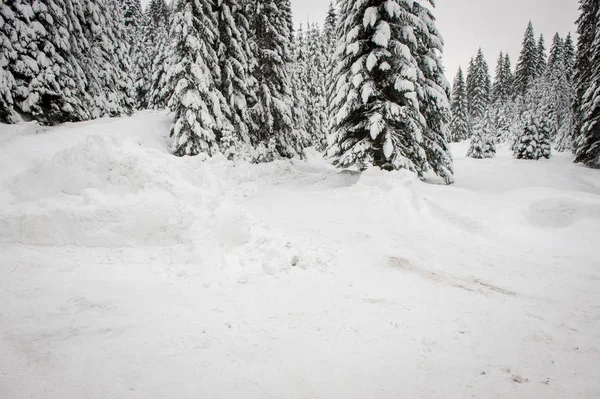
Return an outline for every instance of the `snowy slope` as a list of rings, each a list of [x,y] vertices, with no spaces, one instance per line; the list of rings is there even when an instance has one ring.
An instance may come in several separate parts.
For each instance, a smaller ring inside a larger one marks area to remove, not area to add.
[[[96,121],[47,129],[30,125],[0,127],[0,398],[200,398],[600,398],[600,267],[596,247],[600,233],[600,173],[572,164],[567,154],[536,162],[512,160],[505,148],[492,160],[465,159],[466,145],[455,145],[457,183],[451,187],[421,182],[408,173],[368,171],[360,175],[335,170],[313,153],[307,162],[278,162],[266,165],[233,164],[221,159],[180,159],[167,154],[168,119],[161,113],[142,113],[132,118]]]

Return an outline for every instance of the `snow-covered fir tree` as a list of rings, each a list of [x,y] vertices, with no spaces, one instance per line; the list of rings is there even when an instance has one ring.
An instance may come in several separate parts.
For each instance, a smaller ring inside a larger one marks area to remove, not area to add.
[[[461,67],[459,69],[453,83],[453,89],[451,97],[451,107],[452,119],[450,125],[450,141],[455,142],[459,142],[465,140],[470,137],[470,125],[468,111],[468,106],[465,80]]]
[[[156,43],[158,29],[153,24],[148,11],[143,16],[138,28],[134,33],[134,43],[132,51],[133,57],[133,75],[137,109],[147,109],[148,106],[151,82],[154,47]]]
[[[443,39],[436,25],[432,9],[436,5],[433,0],[426,5],[417,2],[413,4],[412,11],[415,16],[419,17],[424,25],[419,24],[415,32],[416,37],[419,44],[416,55],[417,64],[423,75],[423,79],[420,83],[423,90],[419,97],[421,112],[427,121],[423,133],[425,150],[429,166],[437,176],[443,178],[447,185],[454,182],[454,172],[452,156],[448,142],[448,126],[451,117],[449,100],[450,94],[450,85],[444,75],[444,70],[441,59],[443,51]],[[489,73],[487,76],[488,94],[490,89]]]
[[[475,89],[475,72],[474,74],[475,66],[475,61],[473,57],[472,57],[469,62],[467,70],[466,79],[466,87],[467,99],[468,109],[469,115],[472,115],[473,110],[472,103],[473,105],[473,100]]]
[[[306,102],[306,130],[311,140],[311,144],[320,150],[324,149],[327,123],[326,100],[326,86],[328,63],[327,57],[323,43],[323,39],[318,24],[311,24],[305,41],[306,47],[306,59],[303,85],[305,89],[306,97],[304,101]]]
[[[472,79],[471,83],[470,114],[471,119],[474,123],[478,119],[483,117],[490,103],[491,97],[491,78],[487,62],[485,59],[482,49],[480,47],[474,60],[473,66],[471,71]]]
[[[328,60],[331,60],[334,54],[337,40],[336,37],[337,19],[338,19],[336,10],[332,2],[330,2],[327,14],[324,25],[323,36],[324,46]]]
[[[304,133],[295,126],[293,107],[293,94],[290,77],[292,58],[291,40],[293,34],[291,18],[291,8],[289,0],[257,0],[253,6],[253,50],[258,64],[252,73],[257,82],[257,102],[251,109],[251,114],[253,118],[253,128],[251,134],[252,144],[264,154],[257,160],[269,160],[279,157],[289,158],[303,153]]]
[[[173,94],[169,102],[169,107],[174,114],[173,123],[170,134],[173,139],[172,152],[178,156],[205,154],[212,155],[219,151],[219,139],[227,131],[232,129],[224,115],[222,109],[225,102],[215,84],[215,79],[220,76],[217,54],[215,50],[215,42],[218,36],[217,20],[210,0],[177,0],[171,33],[174,50],[172,63],[168,72],[169,87]]]
[[[234,128],[235,134],[231,134],[226,141],[222,139],[221,150],[230,158],[240,152],[242,147],[250,145],[250,131],[252,124],[249,108],[255,103],[256,81],[251,75],[251,71],[255,66],[255,60],[249,44],[249,33],[250,29],[248,9],[242,0],[216,0],[216,11],[218,26],[218,37],[216,43],[216,48],[220,73],[217,82],[217,88],[224,97],[227,104],[224,110],[230,123]]]
[[[535,40],[534,30],[532,22],[530,21],[527,27],[523,41],[522,49],[520,55],[516,69],[515,76],[515,92],[519,95],[524,96],[528,90],[532,87],[533,83],[537,76],[538,68],[538,47]]]
[[[81,18],[62,0],[50,0],[45,2],[22,0],[0,4],[0,33],[2,40],[0,51],[0,64],[2,68],[0,75],[0,120],[13,123],[22,119],[29,120],[34,119],[46,124],[85,120],[91,118],[90,109],[92,105],[86,91],[87,79],[81,65],[86,63],[83,57],[83,50],[89,46],[80,24]]]
[[[550,111],[552,137],[556,142],[556,151],[564,151],[572,148],[571,140],[572,134],[573,112],[573,105],[575,93],[575,89],[573,84],[569,78],[569,71],[564,54],[564,43],[558,33],[554,36],[548,60],[548,67],[544,76],[547,83],[548,91],[544,94],[547,105]]]
[[[477,159],[481,159],[494,158],[496,154],[496,148],[494,142],[494,137],[496,134],[494,130],[494,119],[489,110],[485,112],[483,117],[479,119],[477,123],[474,127],[469,148],[466,156]]]
[[[141,5],[140,0],[123,0],[122,3],[124,18],[124,22],[126,27],[130,27],[137,28],[141,23],[142,13],[142,9]]]
[[[503,64],[504,70],[503,77],[504,87],[503,91],[505,92],[508,99],[514,99],[515,90],[514,85],[514,73],[513,73],[511,60],[509,54],[505,54],[505,59]]]
[[[539,38],[537,46],[537,50],[536,77],[544,75],[547,65],[547,57],[544,37],[542,33]]]
[[[523,130],[517,138],[513,146],[513,153],[515,158],[520,159],[538,160],[543,157],[550,158],[550,147],[551,143],[550,138],[550,134],[548,130],[545,121],[539,119],[531,112],[528,111],[523,114]]]
[[[554,36],[552,42],[549,53],[548,60],[548,69],[552,69],[559,62],[564,62],[564,43],[558,32]]]
[[[150,85],[148,97],[148,107],[151,109],[163,109],[167,108],[171,94],[168,83],[168,72],[170,68],[171,61],[173,54],[173,47],[172,47],[169,33],[166,25],[160,25],[155,28],[154,34],[155,40],[154,50],[151,54],[150,58],[152,62],[150,81]]]
[[[84,11],[86,30],[89,34],[90,47],[84,68],[89,85],[88,89],[97,107],[93,112],[93,117],[110,116],[118,116],[126,114],[131,114],[134,107],[134,86],[131,77],[132,68],[128,38],[121,6],[119,0],[88,0],[85,4]]]
[[[572,80],[575,72],[576,52],[571,33],[569,33],[565,39],[563,45],[563,52],[564,60],[567,70],[569,80]]]
[[[600,5],[598,1],[592,0],[580,0],[580,17],[578,21],[578,50],[576,71],[577,97],[575,110],[576,114],[575,139],[575,162],[584,164],[591,167],[600,168],[600,30]]]
[[[421,176],[430,168],[450,183],[452,179],[451,159],[445,141],[444,120],[447,116],[447,97],[444,86],[441,65],[435,54],[440,48],[442,43],[430,12],[418,4],[408,0],[387,1],[383,0],[366,3],[356,3],[350,0],[340,2],[340,23],[338,33],[337,63],[330,89],[329,106],[331,134],[329,138],[328,154],[337,166],[364,168],[373,165],[386,169],[409,169]],[[412,40],[404,34],[408,29],[416,35]],[[424,113],[430,116],[429,124]],[[420,69],[429,62],[428,68]]]

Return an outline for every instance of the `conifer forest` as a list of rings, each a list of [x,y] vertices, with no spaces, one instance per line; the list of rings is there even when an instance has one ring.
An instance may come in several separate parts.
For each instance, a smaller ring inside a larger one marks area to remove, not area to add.
[[[600,262],[596,245],[600,240],[600,0],[507,0],[500,5],[492,0],[2,0],[0,10],[0,398],[382,398],[600,398]],[[520,22],[503,21],[502,33],[491,29],[499,6]],[[469,49],[458,67],[456,48]],[[319,9],[319,17],[304,18],[310,8]]]

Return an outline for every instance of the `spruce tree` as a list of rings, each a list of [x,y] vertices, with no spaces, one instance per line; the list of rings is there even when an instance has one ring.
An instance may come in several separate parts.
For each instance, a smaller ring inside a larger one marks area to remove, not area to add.
[[[536,77],[544,75],[547,65],[547,57],[545,43],[543,34],[541,34],[538,41],[537,48],[537,56]]]
[[[168,83],[168,72],[170,68],[170,64],[173,53],[169,33],[164,25],[156,28],[155,36],[156,41],[152,59],[152,74],[150,77],[150,86],[148,98],[148,108],[158,110],[167,108],[171,94]]]
[[[473,134],[471,138],[470,146],[466,155],[468,157],[476,159],[481,159],[494,158],[496,154],[496,148],[494,142],[494,138],[495,134],[494,129],[494,121],[489,111],[486,111],[485,115],[475,125]]]
[[[505,101],[507,97],[505,91],[505,80],[504,82],[505,74],[505,68],[504,64],[505,60],[504,54],[500,51],[499,57],[497,63],[494,81],[492,91],[492,103],[496,104],[496,103]]]
[[[567,70],[569,80],[573,79],[575,67],[576,59],[576,53],[575,48],[571,34],[570,32],[565,39],[563,45],[563,50],[564,60]]]
[[[89,85],[88,89],[96,106],[93,117],[112,116],[120,116],[126,114],[131,114],[135,104],[134,97],[134,85],[131,78],[132,72],[129,43],[122,10],[118,0],[88,0],[85,4],[83,15],[85,16],[85,26],[90,46],[84,68]]]
[[[291,39],[293,34],[291,19],[291,8],[289,0],[257,0],[254,5],[253,27],[254,37],[253,44],[257,65],[252,76],[257,80],[257,103],[252,107],[253,127],[251,135],[252,142],[255,147],[261,147],[263,154],[258,160],[270,160],[277,156],[287,158],[302,154],[303,136],[296,130],[293,111],[293,94],[290,77],[292,60]]]
[[[325,21],[323,32],[325,49],[328,55],[327,60],[331,59],[335,51],[336,41],[337,14],[332,2],[330,2],[329,7]]]
[[[578,21],[578,30],[579,36],[576,72],[577,95],[575,112],[576,116],[575,162],[584,164],[590,167],[600,168],[600,30],[599,1],[590,0],[580,0],[580,17]]]
[[[419,97],[421,112],[425,118],[426,122],[423,134],[425,151],[429,166],[436,175],[444,179],[446,185],[454,182],[454,170],[452,157],[448,142],[448,127],[451,117],[449,100],[450,94],[450,85],[445,77],[441,58],[444,42],[441,34],[437,28],[432,10],[435,6],[435,2],[431,0],[427,6],[417,2],[413,4],[412,13],[422,20],[415,32],[419,44],[416,54],[417,64],[424,76],[419,85],[424,88]],[[490,95],[491,84],[488,72],[487,76],[488,100]]]
[[[442,46],[431,13],[419,5],[408,0],[385,1],[381,0],[368,3],[356,3],[350,0],[343,0],[340,9],[341,22],[338,33],[337,63],[330,89],[329,106],[332,133],[329,139],[328,154],[338,166],[364,168],[373,165],[386,169],[409,169],[421,176],[430,168],[449,183],[452,178],[451,162],[445,141],[444,126],[447,103],[440,62],[434,53]],[[415,32],[416,40],[412,40],[404,34],[408,30]],[[424,115],[429,115],[429,122]]]
[[[249,45],[249,32],[250,28],[247,11],[243,1],[239,0],[217,0],[218,39],[216,43],[216,49],[220,73],[217,83],[218,89],[224,97],[227,105],[224,110],[230,123],[234,128],[235,136],[228,137],[228,142],[221,144],[221,150],[229,156],[235,156],[241,144],[250,145],[250,131],[252,120],[249,111],[249,105],[256,103],[255,93],[256,89],[256,81],[251,75],[251,69],[255,64],[254,56]]]
[[[548,70],[550,71],[560,62],[564,62],[564,44],[558,32],[554,35],[548,59]]]
[[[173,94],[168,104],[174,115],[170,135],[174,138],[172,148],[173,153],[178,156],[205,154],[212,155],[219,151],[219,137],[228,127],[222,112],[224,100],[215,86],[215,77],[219,76],[218,58],[215,49],[215,44],[218,34],[217,22],[212,6],[212,2],[208,0],[177,0],[171,33],[174,48],[173,61],[168,72],[169,87]]]
[[[142,15],[142,9],[141,5],[140,0],[123,0],[122,3],[124,18],[124,22],[126,27],[135,30],[141,25]]]
[[[451,106],[452,118],[450,126],[450,140],[453,142],[459,142],[465,140],[470,137],[470,128],[465,80],[463,75],[462,68],[459,69],[453,83],[453,89],[451,97]]]
[[[512,70],[512,66],[510,56],[506,53],[505,58],[503,65],[504,68],[503,77],[504,86],[503,90],[507,97],[507,99],[513,99],[515,91],[514,84],[514,75]]]
[[[513,147],[513,153],[515,158],[520,159],[538,160],[543,157],[548,158],[550,157],[550,134],[547,128],[546,121],[538,118],[532,112],[528,111],[523,114],[523,129],[521,133],[518,137]]]
[[[473,99],[476,87],[475,70],[475,61],[473,57],[472,57],[469,62],[467,71],[466,84],[467,100],[469,116],[473,115]]]
[[[533,83],[537,75],[538,67],[538,58],[539,54],[537,45],[535,39],[533,24],[530,21],[527,27],[523,41],[523,46],[520,55],[515,74],[515,90],[518,95],[524,96],[528,90],[532,87]]]
[[[475,59],[472,74],[473,76],[471,100],[471,119],[475,121],[480,118],[482,118],[490,103],[491,97],[491,78],[489,72],[488,65],[486,61],[481,48],[480,48]]]

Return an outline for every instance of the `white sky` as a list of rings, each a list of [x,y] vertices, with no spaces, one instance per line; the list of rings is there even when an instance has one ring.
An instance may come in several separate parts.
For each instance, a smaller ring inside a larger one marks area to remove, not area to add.
[[[514,67],[518,58],[525,29],[529,20],[533,22],[536,34],[544,33],[547,48],[549,48],[555,31],[564,36],[570,31],[574,33],[576,20],[578,16],[578,0],[437,0],[437,7],[434,12],[441,32],[445,40],[444,63],[447,78],[452,81],[459,65],[466,69],[470,57],[476,53],[478,47],[482,47],[493,77],[498,53],[502,51],[509,53]],[[330,0],[291,0],[296,24],[304,23],[308,20],[323,23]],[[141,0],[146,4],[148,0]]]

